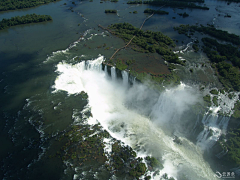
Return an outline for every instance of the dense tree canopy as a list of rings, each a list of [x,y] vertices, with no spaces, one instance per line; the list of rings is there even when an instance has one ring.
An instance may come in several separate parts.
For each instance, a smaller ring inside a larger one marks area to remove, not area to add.
[[[2,19],[2,21],[0,21],[0,30],[7,28],[11,26],[14,26],[22,24],[37,23],[39,22],[50,21],[52,20],[52,17],[48,15],[44,15],[28,14],[24,16],[19,17],[21,16],[12,17],[11,19]]]
[[[105,10],[105,13],[117,13],[117,10]]]
[[[120,23],[109,26],[111,27],[109,28],[115,31],[113,32],[118,36],[122,38],[123,40],[128,41],[135,35],[136,37],[131,41],[139,47],[134,49],[134,50],[147,53],[149,52],[153,53],[157,52],[158,54],[162,55],[165,60],[171,63],[176,63],[184,65],[184,63],[183,62],[179,60],[177,55],[173,53],[172,49],[169,47],[175,47],[175,44],[171,38],[165,35],[160,32],[144,31],[137,28],[128,23]]]
[[[159,10],[153,10],[148,8],[144,10],[144,13],[148,13],[153,14],[151,13],[163,15],[165,14],[169,14],[170,13],[165,11]]]
[[[179,34],[183,34],[188,35],[189,32],[196,32],[194,31],[202,32],[218,39],[233,43],[233,44],[238,45],[240,45],[240,37],[237,35],[228,33],[227,31],[220,30],[215,28],[215,27],[211,25],[212,26],[205,26],[201,25],[199,26],[181,25],[178,27],[174,27],[174,30],[177,30]]]
[[[136,0],[134,1],[128,1],[127,4],[148,4],[157,6],[161,6],[176,7],[187,8],[198,9],[209,10],[209,8],[204,6],[200,6],[193,3],[193,2],[197,2],[201,3],[205,1],[199,0],[177,0],[179,1],[175,0],[174,1],[160,0],[156,0],[144,1],[140,0]]]
[[[58,0],[1,0],[0,3],[0,11],[14,10],[19,9],[34,7],[40,5],[45,4],[56,1]]]

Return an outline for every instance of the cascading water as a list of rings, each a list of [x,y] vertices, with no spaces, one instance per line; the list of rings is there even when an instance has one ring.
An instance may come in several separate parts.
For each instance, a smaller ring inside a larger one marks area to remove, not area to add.
[[[55,91],[62,90],[66,91],[70,94],[80,93],[82,91],[87,92],[89,97],[89,105],[93,116],[88,119],[88,124],[97,124],[99,121],[103,128],[107,130],[113,138],[120,140],[127,145],[131,146],[136,151],[138,156],[144,157],[148,155],[152,155],[163,160],[164,169],[160,173],[160,177],[165,172],[179,180],[186,176],[190,179],[215,179],[214,174],[208,164],[204,159],[201,150],[195,145],[184,137],[180,137],[181,141],[181,145],[173,142],[173,138],[167,131],[177,129],[177,125],[183,113],[187,111],[189,107],[198,101],[198,97],[193,89],[183,84],[179,85],[177,88],[169,89],[161,93],[156,102],[156,94],[152,95],[153,99],[146,99],[151,92],[146,86],[137,84],[133,85],[129,90],[126,91],[127,83],[119,83],[116,79],[116,70],[113,66],[111,69],[112,82],[108,80],[106,72],[101,70],[101,64],[103,60],[102,55],[95,60],[84,62],[73,65],[65,63],[58,63],[57,70],[60,74],[56,80],[54,85]],[[147,118],[143,112],[143,115],[134,109],[128,107],[128,102],[132,102],[133,106],[138,106],[138,102],[142,102],[142,111],[150,112],[147,110],[151,109],[150,114],[151,119]],[[122,72],[124,82],[129,78],[127,73]]]
[[[123,82],[123,86],[126,87],[128,86],[128,72],[124,71],[120,72],[122,73]]]
[[[116,72],[116,68],[115,67],[111,67],[111,76],[113,81],[115,81],[117,78]]]
[[[107,65],[104,66],[104,71],[106,75],[108,74],[107,71]]]
[[[210,148],[217,142],[222,133],[226,133],[226,131],[230,117],[223,117],[216,115],[209,114],[205,114],[202,120],[202,122],[204,125],[204,130],[198,135],[197,140],[197,145],[203,150]]]

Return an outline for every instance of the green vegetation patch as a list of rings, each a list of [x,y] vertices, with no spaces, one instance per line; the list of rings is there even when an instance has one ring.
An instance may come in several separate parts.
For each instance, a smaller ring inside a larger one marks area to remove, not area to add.
[[[169,13],[170,12],[159,10],[155,10],[147,8],[147,9],[144,10],[144,13],[147,13],[152,14],[153,13],[155,14],[166,15],[164,14],[168,15]]]
[[[194,43],[192,46],[192,47],[196,53],[197,51],[198,53],[199,49],[198,44]]]
[[[163,165],[154,157],[147,156],[145,159],[146,159],[148,164],[154,169],[158,168],[163,169]]]
[[[204,51],[208,56],[212,62],[221,62],[227,60],[232,62],[233,64],[234,65],[240,67],[240,52],[237,47],[235,47],[230,44],[223,44],[216,42],[218,41],[210,38],[202,38],[202,42],[203,42],[205,46],[203,49]]]
[[[118,59],[116,63],[116,68],[118,68],[120,70],[124,70],[128,68],[128,64],[127,66],[124,62],[123,64],[123,61]]]
[[[14,10],[19,9],[29,8],[34,7],[40,5],[46,4],[48,3],[58,1],[56,0],[1,0],[0,3],[0,11]]]
[[[207,26],[199,25],[201,26],[192,25],[194,26],[186,25],[181,25],[177,27],[174,27],[174,30],[177,30],[179,34],[183,34],[188,35],[189,32],[194,32],[196,31],[204,33],[216,38],[222,40],[229,42],[230,42],[236,45],[240,45],[240,37],[234,34],[231,34],[226,31],[221,30],[217,29],[213,26],[211,25]]]
[[[227,149],[228,151],[228,152],[225,158],[228,160],[226,161],[230,161],[233,166],[239,166],[240,164],[240,128],[236,128],[238,129],[231,130],[227,133],[226,137],[228,140],[226,141],[222,140],[221,143],[226,152]]]
[[[211,94],[218,95],[218,90],[216,89],[214,89],[210,91]]]
[[[211,99],[210,95],[207,95],[203,97],[203,99],[207,104],[209,107],[211,104]]]
[[[213,99],[213,104],[216,106],[218,106],[218,100],[217,96],[214,96]]]
[[[134,169],[131,169],[131,171],[129,173],[131,177],[136,177],[137,179],[141,176],[145,174],[146,170],[147,169],[145,164],[143,163],[139,163],[139,165],[138,163]]]
[[[239,69],[235,67],[228,63],[224,62],[220,62],[219,64],[218,62],[216,66],[219,74],[219,79],[221,83],[222,83],[224,87],[236,90],[236,91],[240,91],[240,76]]]
[[[184,13],[178,13],[178,15],[182,16],[184,18],[189,16],[189,13],[188,15],[185,11]]]
[[[88,99],[88,94],[86,92],[82,91],[80,92],[82,93],[80,93],[83,99],[86,99],[84,100]]]
[[[235,118],[240,118],[240,101],[237,101],[234,106],[234,114],[232,116]]]
[[[105,10],[105,13],[117,13],[117,10]]]
[[[211,61],[215,63],[211,66],[215,67],[218,72],[218,78],[225,88],[229,88],[238,91],[240,90],[240,77],[239,68],[236,68],[240,66],[240,51],[235,47],[229,44],[227,45],[218,43],[216,40],[209,38],[203,38],[202,40],[205,46],[203,50],[207,55]],[[227,60],[232,62],[232,64],[226,62]],[[232,66],[234,65],[237,66],[237,67]]]
[[[145,72],[141,73],[139,73],[133,70],[130,70],[130,74],[135,77],[140,81],[149,80],[149,79],[153,81],[155,86],[155,88],[160,88],[160,91],[163,88],[162,85],[166,86],[169,85],[176,85],[180,84],[180,77],[172,71],[171,74],[164,74],[154,75],[150,73]]]
[[[184,0],[175,1],[159,0],[155,0],[145,1],[138,0],[134,1],[128,1],[127,4],[148,4],[158,6],[175,7],[175,8],[179,7],[184,8],[201,9],[205,10],[209,10],[209,8],[205,6],[200,6],[193,3],[194,2],[199,2],[201,3],[205,1],[201,0],[186,0],[182,1]]]
[[[12,17],[11,19],[2,19],[2,21],[0,21],[0,30],[13,26],[24,24],[37,23],[41,22],[50,21],[52,20],[52,17],[48,15],[44,15],[28,14],[24,16],[19,17],[21,16]]]
[[[218,30],[212,26],[208,26],[206,27],[201,25],[201,26],[180,25],[179,27],[174,27],[174,29],[178,31],[179,34],[184,34],[188,36],[189,33],[192,33],[196,31],[204,33],[224,41],[231,42],[232,44],[222,44],[220,43],[216,40],[208,37],[202,38],[202,41],[204,45],[203,50],[206,54],[212,63],[211,66],[218,72],[217,74],[220,81],[223,85],[225,88],[232,89],[238,91],[240,90],[240,74],[239,70],[240,66],[240,53],[239,48],[232,45],[233,44],[238,45],[240,45],[240,37],[234,34],[230,34],[226,31]],[[231,63],[228,62],[230,61]]]
[[[156,52],[161,55],[164,59],[165,60],[171,63],[175,63],[179,64],[184,65],[184,62],[179,60],[177,55],[173,53],[171,47],[175,47],[176,46],[172,39],[165,35],[164,35],[160,32],[144,31],[139,29],[128,23],[118,23],[110,26],[109,29],[113,30],[115,34],[116,35],[123,39],[124,41],[128,42],[135,36],[133,40],[131,42],[139,47],[134,49],[135,51],[149,53],[149,52],[154,53]]]

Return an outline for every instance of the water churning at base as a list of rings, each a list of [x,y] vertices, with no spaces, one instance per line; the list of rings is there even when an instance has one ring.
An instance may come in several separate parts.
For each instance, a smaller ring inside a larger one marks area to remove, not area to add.
[[[192,105],[196,104],[199,100],[199,96],[193,88],[182,84],[174,88],[170,88],[158,94],[153,91],[143,84],[136,83],[130,87],[129,82],[128,72],[122,71],[123,80],[117,79],[116,69],[111,67],[111,79],[107,72],[107,67],[102,68],[102,62],[105,58],[101,56],[96,59],[91,61],[83,61],[74,65],[62,62],[57,65],[57,71],[59,75],[55,81],[55,93],[59,90],[67,91],[70,95],[84,91],[88,93],[89,99],[89,104],[93,117],[89,117],[89,123],[100,123],[113,137],[132,147],[136,151],[138,156],[142,156],[152,155],[162,159],[164,167],[160,174],[167,173],[176,178],[187,176],[191,179],[214,179],[214,174],[209,165],[203,158],[203,151],[196,145],[183,136],[179,136],[182,144],[176,144],[173,140],[172,132],[179,130],[178,135],[180,135],[183,127],[179,125],[183,114],[189,110]]]

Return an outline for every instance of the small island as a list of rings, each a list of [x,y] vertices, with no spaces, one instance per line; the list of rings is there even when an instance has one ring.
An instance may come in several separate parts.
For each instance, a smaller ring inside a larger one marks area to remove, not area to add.
[[[37,23],[49,21],[52,21],[52,17],[48,15],[36,15],[35,13],[33,14],[28,14],[24,16],[19,16],[13,17],[10,19],[2,19],[2,21],[0,21],[0,30],[5,29],[9,27],[23,24]]]
[[[168,15],[169,13],[170,12],[159,10],[155,10],[148,8],[144,10],[144,13],[147,13],[152,14],[153,13],[155,14],[166,15],[164,14]]]
[[[17,0],[2,0],[4,1],[0,1],[0,11],[4,11],[20,9],[35,7],[41,5],[46,4],[51,2],[55,2],[58,0],[33,0],[35,1],[29,0],[21,0],[23,1]]]
[[[136,1],[128,1],[127,4],[147,4],[157,6],[163,6],[177,8],[187,8],[196,9],[209,10],[209,8],[205,6],[201,6],[194,4],[194,2],[201,3],[205,2],[201,0],[197,0],[179,1],[180,0],[176,1],[172,1],[160,0],[144,1],[138,0],[134,0]]]
[[[105,13],[117,13],[117,10],[105,10]]]

